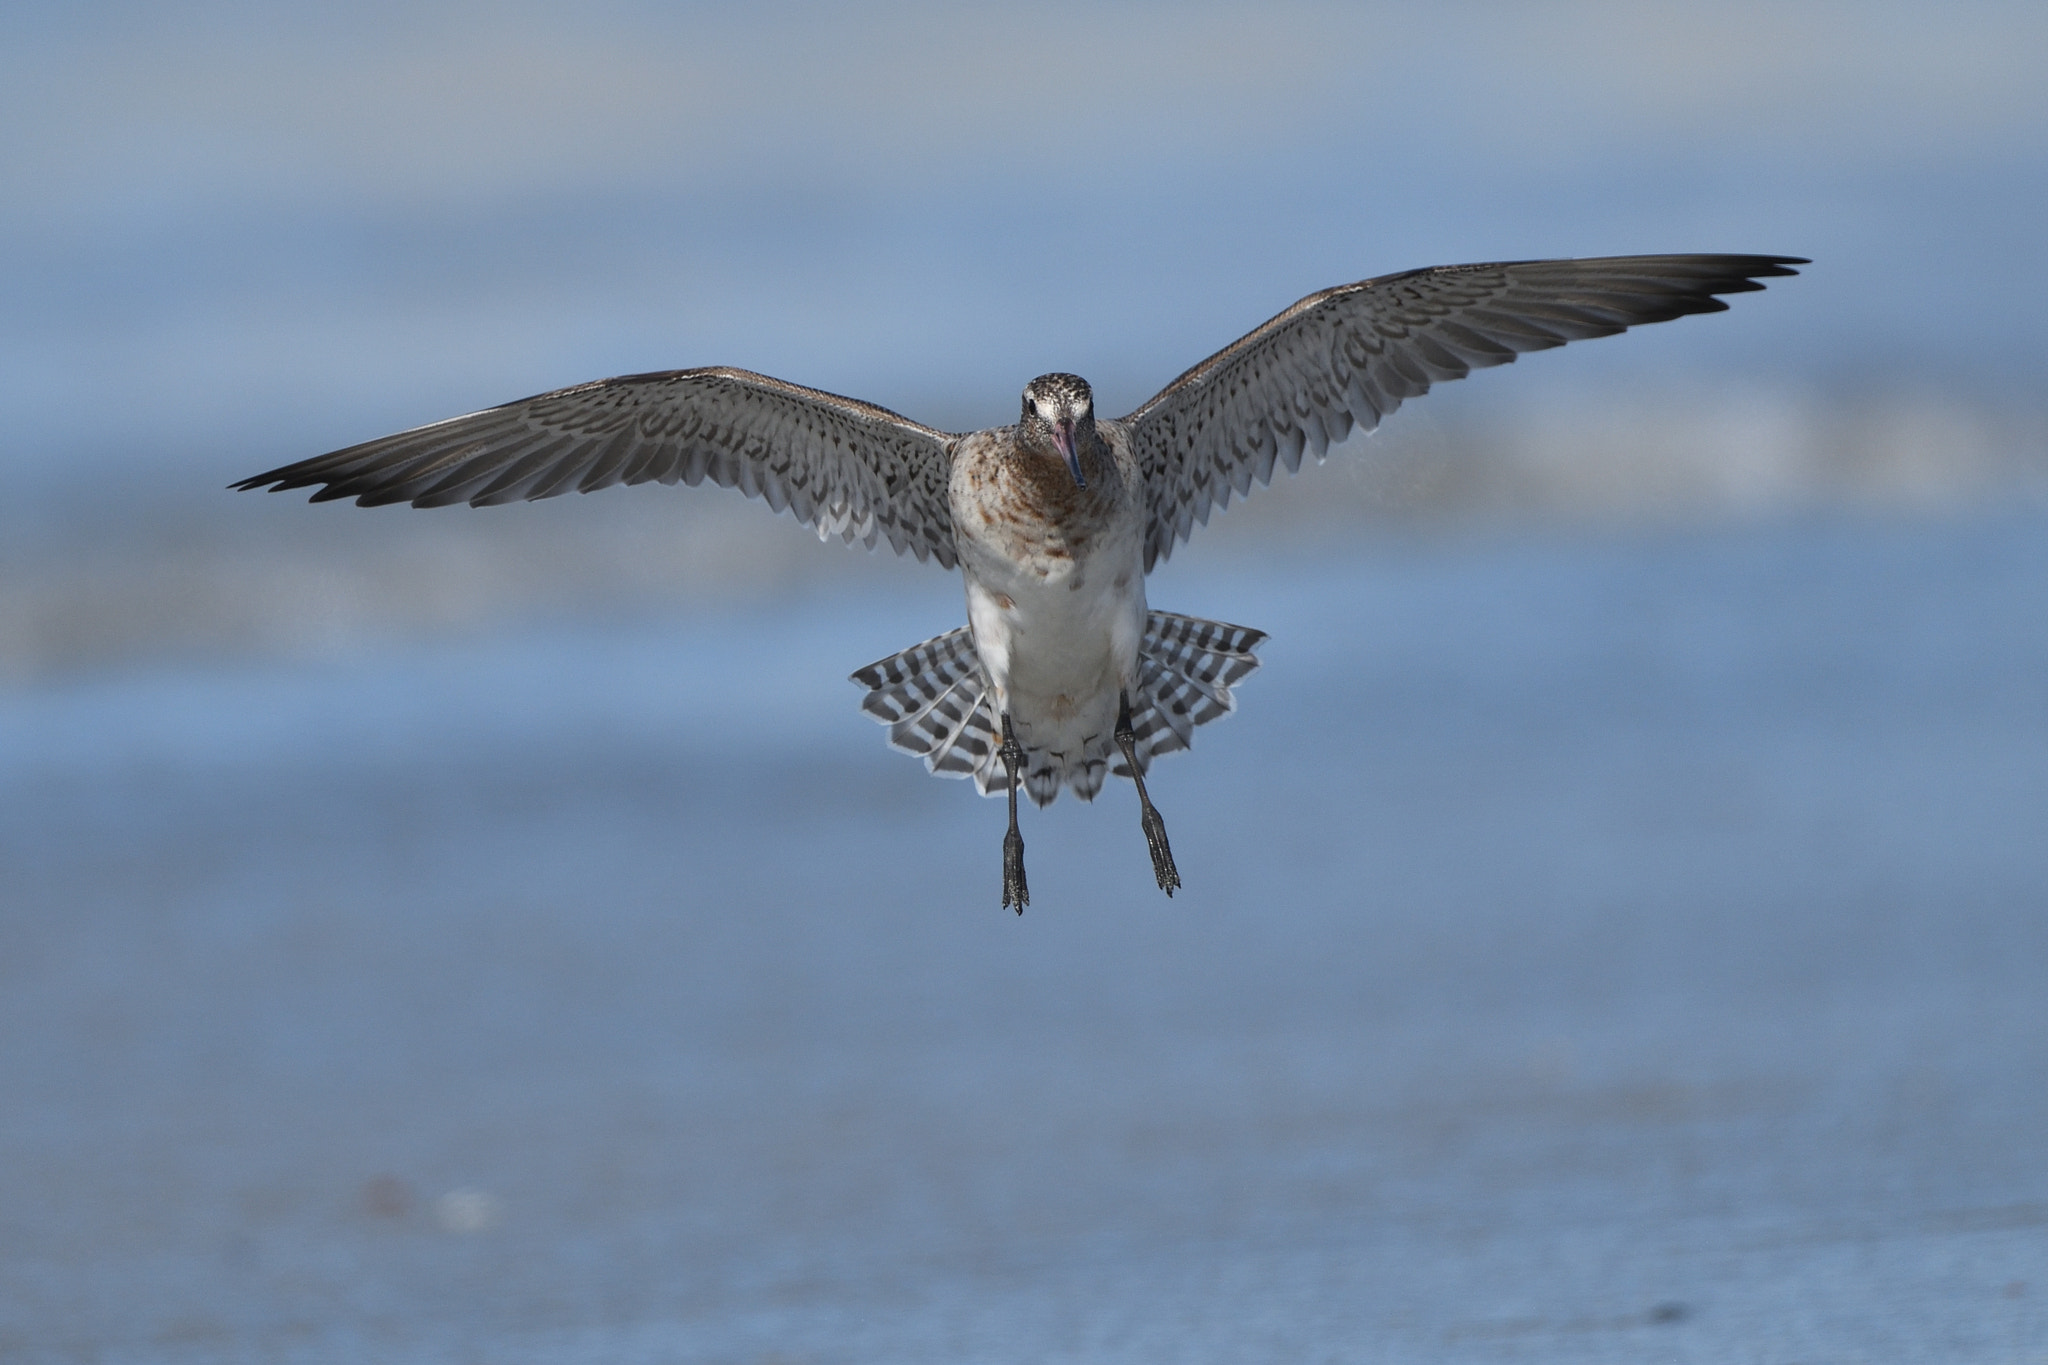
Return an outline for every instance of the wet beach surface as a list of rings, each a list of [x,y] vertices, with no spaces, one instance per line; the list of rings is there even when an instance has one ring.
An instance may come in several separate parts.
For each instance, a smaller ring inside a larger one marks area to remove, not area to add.
[[[849,582],[789,606],[397,646],[328,660],[112,673],[0,695],[0,1358],[26,1361],[2035,1360],[2048,1339],[2048,518],[2015,511],[1944,519],[1791,521],[1713,532],[1392,542],[1366,551],[1182,558],[1154,578],[1153,605],[1255,625],[1273,634],[1235,715],[1155,771],[1187,889],[1170,902],[1153,889],[1129,786],[1026,815],[1031,912],[997,910],[1002,809],[886,750],[845,673],[959,621],[953,580],[904,595]]]

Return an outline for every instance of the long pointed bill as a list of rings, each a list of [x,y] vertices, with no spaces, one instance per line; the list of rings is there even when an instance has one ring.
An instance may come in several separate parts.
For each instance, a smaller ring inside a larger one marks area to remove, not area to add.
[[[1077,486],[1083,489],[1087,487],[1080,463],[1074,435],[1074,424],[1068,420],[1061,420],[1053,423],[1053,433],[1056,446],[1064,457],[1071,475]]]

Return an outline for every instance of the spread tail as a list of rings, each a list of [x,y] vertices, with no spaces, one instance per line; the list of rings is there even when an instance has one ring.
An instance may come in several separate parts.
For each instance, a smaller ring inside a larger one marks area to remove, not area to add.
[[[931,773],[953,777],[974,776],[982,794],[1004,794],[1008,784],[997,754],[1001,737],[968,628],[960,627],[856,671],[851,680],[868,690],[861,709],[889,728],[890,745],[922,758]],[[1190,747],[1194,729],[1235,710],[1232,688],[1259,667],[1254,651],[1266,638],[1263,632],[1230,624],[1157,611],[1149,613],[1140,652],[1138,684],[1129,697],[1140,773],[1148,771],[1153,757]],[[1028,793],[1042,806],[1052,800],[1063,782],[1085,801],[1095,795],[1107,770],[1128,777],[1129,767],[1118,756],[1112,769],[1102,760],[1080,762],[1062,772],[1048,767],[1027,774]]]

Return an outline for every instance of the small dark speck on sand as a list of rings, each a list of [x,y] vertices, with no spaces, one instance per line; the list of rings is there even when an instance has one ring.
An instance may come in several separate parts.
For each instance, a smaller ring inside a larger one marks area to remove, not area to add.
[[[413,1204],[413,1195],[409,1186],[398,1177],[386,1174],[373,1177],[363,1185],[360,1197],[363,1211],[372,1217],[384,1219],[402,1219],[410,1212]]]
[[[1691,1310],[1685,1303],[1674,1301],[1666,1301],[1653,1306],[1647,1314],[1648,1322],[1658,1325],[1672,1325],[1683,1321],[1691,1316]]]

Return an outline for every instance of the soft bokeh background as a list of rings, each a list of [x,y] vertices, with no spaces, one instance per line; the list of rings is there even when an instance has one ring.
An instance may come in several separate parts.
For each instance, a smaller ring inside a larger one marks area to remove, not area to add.
[[[0,1007],[0,1357],[398,1359],[2038,1358],[2048,1337],[2048,844],[2048,389],[2039,226],[2048,212],[2048,11],[2029,4],[1534,6],[12,5],[0,29]],[[1675,250],[1791,252],[1816,264],[1719,314],[1537,357],[1444,389],[1205,530],[1154,578],[1154,604],[1269,629],[1268,669],[1157,785],[1190,885],[1172,904],[1152,892],[1127,792],[1031,820],[1032,914],[994,911],[1000,810],[886,752],[842,675],[960,619],[951,577],[829,545],[721,492],[640,489],[500,510],[366,511],[221,491],[235,477],[409,425],[606,374],[726,362],[857,395],[955,429],[1006,421],[1031,374],[1078,370],[1114,413],[1307,291],[1360,276],[1449,261]]]

